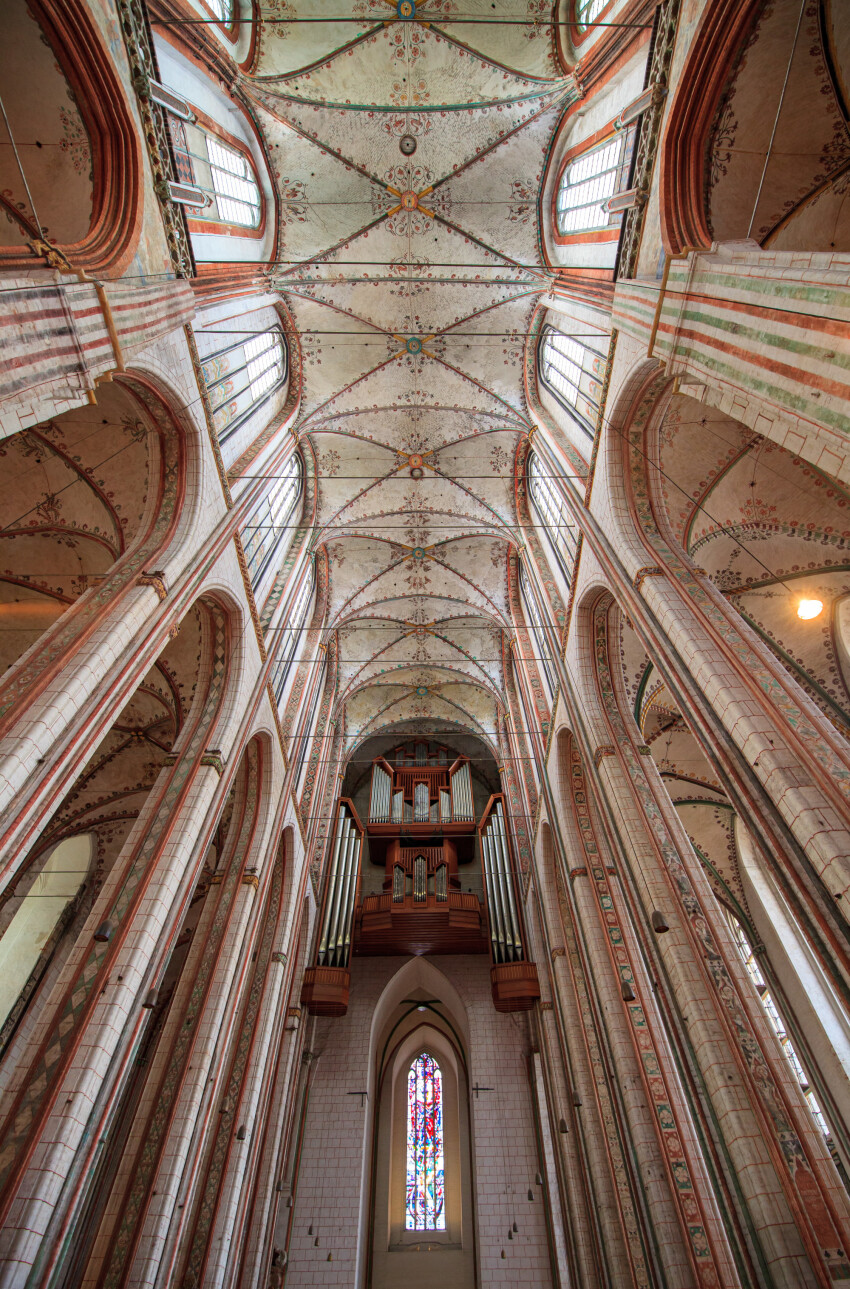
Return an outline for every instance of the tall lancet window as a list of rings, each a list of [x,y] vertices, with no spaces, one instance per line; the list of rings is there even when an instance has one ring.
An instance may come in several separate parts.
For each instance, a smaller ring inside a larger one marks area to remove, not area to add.
[[[407,1163],[406,1172],[406,1229],[412,1231],[445,1231],[442,1074],[439,1067],[432,1057],[423,1052],[413,1063],[408,1074]]]

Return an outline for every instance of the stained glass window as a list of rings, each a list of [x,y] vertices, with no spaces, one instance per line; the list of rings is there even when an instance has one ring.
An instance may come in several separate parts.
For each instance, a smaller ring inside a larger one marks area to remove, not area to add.
[[[408,1077],[407,1165],[406,1174],[406,1229],[412,1231],[445,1231],[442,1078],[440,1068],[432,1057],[423,1052],[411,1066]]]
[[[290,523],[301,493],[301,463],[299,453],[293,452],[270,491],[254,512],[248,523],[241,531],[250,579],[255,591],[273,560],[281,562],[292,540],[295,528]]]
[[[254,411],[285,383],[287,372],[287,351],[282,329],[277,326],[247,337],[239,332],[235,343],[205,358],[202,363],[202,372],[220,441],[224,442]]]
[[[538,352],[538,365],[541,379],[572,418],[587,435],[594,437],[597,428],[600,400],[606,372],[609,337],[603,333],[591,331],[588,326],[581,326],[581,338],[566,334],[550,326],[545,326]]]
[[[527,473],[530,499],[537,519],[541,526],[543,534],[564,576],[567,586],[571,585],[576,554],[575,525],[571,522],[569,513],[553,479],[536,454],[532,453],[529,459]]]

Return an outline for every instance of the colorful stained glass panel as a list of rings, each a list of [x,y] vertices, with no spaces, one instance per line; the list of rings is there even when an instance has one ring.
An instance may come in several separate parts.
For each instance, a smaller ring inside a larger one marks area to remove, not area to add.
[[[406,1185],[406,1229],[413,1231],[445,1231],[442,1078],[440,1069],[434,1059],[423,1052],[411,1066],[408,1078],[407,1158]]]

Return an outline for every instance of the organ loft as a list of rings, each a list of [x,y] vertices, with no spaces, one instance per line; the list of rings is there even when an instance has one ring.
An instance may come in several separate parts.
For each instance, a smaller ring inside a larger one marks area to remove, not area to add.
[[[529,1010],[539,996],[536,968],[526,958],[509,825],[502,793],[491,794],[479,814],[476,810],[470,758],[422,740],[396,746],[372,762],[365,826],[351,798],[339,798],[315,966],[307,970],[302,1000],[314,1015],[341,1015],[346,1011],[352,955],[491,954],[492,998],[497,1011]]]

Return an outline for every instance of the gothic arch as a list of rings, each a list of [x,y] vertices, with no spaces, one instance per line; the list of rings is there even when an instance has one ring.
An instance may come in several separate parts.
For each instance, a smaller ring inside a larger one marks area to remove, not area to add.
[[[724,2],[707,6],[672,108],[662,148],[662,227],[665,246],[670,252],[748,238],[777,250],[825,251],[846,250],[850,242],[846,197],[850,157],[850,131],[841,62],[846,8],[823,0],[802,10],[793,0],[739,4]]]
[[[156,383],[136,372],[102,386],[99,403],[70,411],[3,441],[0,452],[8,461],[2,533],[5,571],[0,578],[1,612],[15,632],[3,635],[6,673],[0,680],[0,730],[8,732],[22,705],[39,696],[78,650],[117,612],[126,611],[127,599],[138,585],[152,586],[161,599],[167,591],[160,572],[165,551],[191,527],[196,506],[184,506],[187,475],[193,457],[193,436],[160,393]],[[50,552],[53,576],[43,575],[45,555]]]
[[[9,221],[18,227],[20,241],[48,239],[69,260],[75,270],[115,277],[125,271],[134,255],[141,231],[143,180],[138,130],[99,30],[82,0],[32,0],[30,7],[58,63],[60,79],[64,78],[70,91],[71,108],[56,107],[56,126],[66,121],[68,131],[61,146],[59,138],[48,140],[60,153],[62,146],[79,176],[90,163],[91,214],[87,229],[75,228],[63,237],[63,209],[55,208],[56,223],[43,234],[35,222],[26,192],[7,206]],[[46,208],[54,209],[51,197],[52,181],[48,171],[43,175],[30,164],[27,179],[40,219],[39,198]],[[6,268],[32,268],[34,258],[25,245],[0,247],[0,264]],[[45,86],[39,110],[55,98],[60,85]],[[38,87],[30,84],[22,101],[33,105],[38,99]],[[17,195],[21,180],[17,174],[12,187]],[[26,122],[22,119],[17,124],[18,132]]]

